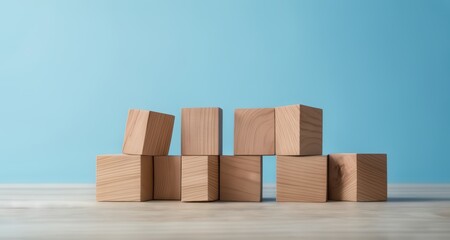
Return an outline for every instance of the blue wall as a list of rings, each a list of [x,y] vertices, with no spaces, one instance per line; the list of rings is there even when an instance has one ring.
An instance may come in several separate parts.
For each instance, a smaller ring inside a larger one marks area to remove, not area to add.
[[[0,7],[0,183],[46,183],[95,183],[95,156],[101,153],[120,153],[128,108],[143,108],[175,114],[177,118],[170,154],[180,154],[180,107],[219,106],[224,109],[224,153],[233,153],[233,109],[241,107],[270,107],[298,103],[324,108],[324,152],[387,152],[389,157],[388,174],[390,183],[419,182],[450,182],[450,164],[445,153],[450,143],[450,1],[379,0],[375,1],[266,1],[260,0],[194,1],[114,1],[72,0],[38,1],[0,0]],[[272,157],[265,164],[265,182],[275,182],[275,165]]]

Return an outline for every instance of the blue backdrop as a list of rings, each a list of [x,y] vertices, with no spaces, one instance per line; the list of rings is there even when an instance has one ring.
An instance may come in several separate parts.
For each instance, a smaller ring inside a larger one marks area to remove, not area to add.
[[[101,153],[120,153],[128,108],[150,109],[176,115],[176,124],[170,153],[180,154],[180,107],[221,106],[224,111],[224,154],[233,154],[233,109],[243,107],[270,107],[298,103],[324,108],[324,152],[388,152],[388,175],[390,183],[416,182],[450,182],[450,161],[446,158],[450,134],[450,1],[379,0],[375,1],[274,1],[252,0],[202,1],[198,0],[160,1],[65,0],[45,1],[0,0],[0,156],[0,183],[95,183],[95,156]],[[273,157],[265,160],[265,182],[275,182],[275,166]]]

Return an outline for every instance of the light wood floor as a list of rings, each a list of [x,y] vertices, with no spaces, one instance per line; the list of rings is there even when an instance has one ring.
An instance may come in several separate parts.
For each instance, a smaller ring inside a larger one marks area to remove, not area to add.
[[[265,202],[259,203],[183,203],[175,201],[154,201],[139,203],[99,203],[95,201],[95,189],[93,185],[0,185],[0,239],[183,239],[288,239],[302,237],[308,239],[450,239],[450,185],[389,185],[389,202],[358,203],[348,202],[309,203],[278,203],[274,201],[275,193],[275,186],[265,186],[264,191]]]

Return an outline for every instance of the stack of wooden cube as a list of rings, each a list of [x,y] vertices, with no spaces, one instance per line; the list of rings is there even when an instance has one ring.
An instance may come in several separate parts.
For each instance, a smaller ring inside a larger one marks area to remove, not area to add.
[[[327,156],[322,155],[323,121],[322,109],[301,105],[293,105],[274,108],[235,109],[234,156],[222,156],[222,108],[183,108],[181,114],[181,156],[168,156],[174,120],[174,116],[149,111],[137,110],[130,110],[127,122],[122,155],[101,155],[97,157],[97,201],[146,201],[151,199],[164,200],[180,200],[185,202],[220,201],[240,201],[257,202],[262,200],[262,156],[276,155],[277,173],[277,201],[310,202],[324,202],[328,200],[361,201],[384,201],[387,197],[386,154],[331,154]]]

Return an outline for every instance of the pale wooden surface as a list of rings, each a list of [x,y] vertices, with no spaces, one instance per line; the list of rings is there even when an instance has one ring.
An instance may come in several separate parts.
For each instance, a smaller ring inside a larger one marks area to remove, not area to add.
[[[193,156],[206,155],[222,155],[222,108],[212,107],[210,108],[183,108],[181,112],[181,155],[189,155]]]
[[[181,200],[184,201],[211,201],[218,200],[219,194],[219,156],[182,156],[182,161]]]
[[[277,156],[276,160],[277,192],[277,201],[284,202],[325,202],[327,199],[327,156]]]
[[[116,154],[117,155],[101,155],[97,156],[96,167],[96,179],[97,189],[96,196],[98,201],[146,201],[152,199],[153,195],[153,156],[147,156]]]
[[[275,155],[275,108],[253,108],[251,109],[236,109],[234,115],[234,155]]]
[[[181,156],[154,156],[154,177],[153,181],[154,185],[154,199],[163,200],[181,200]]]
[[[220,182],[219,180],[220,186],[220,200],[225,201],[253,201],[260,202],[262,199],[262,156],[220,156]]]
[[[123,202],[95,202],[95,185],[0,185],[0,239],[43,239],[47,240],[76,239],[296,239],[367,239],[448,239],[450,235],[450,185],[389,185],[389,200],[385,202],[339,202],[317,203],[282,203],[273,201],[275,194],[273,185],[264,189],[265,202],[257,203],[215,202],[211,203],[184,203],[176,201]]]

